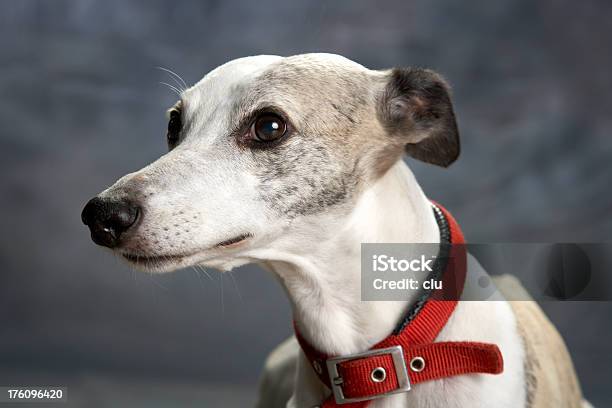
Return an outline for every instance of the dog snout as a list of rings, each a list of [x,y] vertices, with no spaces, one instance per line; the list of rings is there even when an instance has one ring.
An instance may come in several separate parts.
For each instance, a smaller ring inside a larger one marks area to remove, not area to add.
[[[95,197],[86,204],[82,212],[81,217],[83,223],[89,227],[92,239],[96,244],[112,248],[117,247],[120,243],[121,236],[131,227],[135,224],[141,211],[139,207],[133,203],[127,200],[109,199],[105,198]]]

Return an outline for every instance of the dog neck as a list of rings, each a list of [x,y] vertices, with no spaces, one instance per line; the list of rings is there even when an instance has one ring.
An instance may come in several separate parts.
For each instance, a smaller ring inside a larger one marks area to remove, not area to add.
[[[440,239],[438,227],[429,202],[408,167],[401,161],[362,193],[349,217],[340,224],[331,214],[324,229],[319,218],[315,237],[310,236],[303,249],[286,252],[284,258],[266,263],[280,279],[292,303],[295,322],[302,336],[320,351],[332,355],[346,354],[364,351],[390,334],[401,319],[411,301],[390,301],[362,302],[360,284],[360,253],[361,243],[438,243]]]

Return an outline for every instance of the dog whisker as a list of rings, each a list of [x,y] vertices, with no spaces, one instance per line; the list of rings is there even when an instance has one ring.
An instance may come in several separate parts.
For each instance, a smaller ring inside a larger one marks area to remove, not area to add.
[[[168,87],[175,93],[180,97],[181,95],[181,91],[176,87],[172,85],[165,82],[160,81],[159,83]]]
[[[160,283],[155,280],[153,272],[146,275],[149,276],[150,281],[157,286],[162,289],[166,291],[169,291],[169,289]]]
[[[191,268],[193,272],[194,272],[197,277],[198,280],[201,287],[204,288],[204,283],[202,278],[199,272],[196,268],[197,267],[193,266]]]
[[[200,265],[196,265],[195,267],[200,271],[206,275],[211,282],[215,282],[214,281],[211,275]]]
[[[228,271],[228,273],[235,287],[239,298],[242,303],[243,299],[239,288],[237,284],[237,282],[233,274],[232,275],[232,271]]]
[[[184,80],[180,75],[173,71],[167,68],[159,66],[156,67],[156,68],[165,72],[171,75],[171,76],[180,89],[182,91],[187,90],[188,86]]]
[[[224,299],[223,280],[223,273],[220,273],[220,295],[221,305],[221,309],[222,317],[224,314]]]

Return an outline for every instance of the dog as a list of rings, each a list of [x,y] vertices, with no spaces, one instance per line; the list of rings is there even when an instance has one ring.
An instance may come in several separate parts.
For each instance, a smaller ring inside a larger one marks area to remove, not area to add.
[[[441,243],[441,231],[431,204],[403,159],[404,154],[423,162],[447,168],[460,154],[459,134],[447,82],[432,70],[413,68],[371,70],[341,56],[329,54],[306,54],[289,57],[261,56],[236,59],[213,70],[192,87],[181,91],[179,101],[168,111],[167,154],[137,172],[126,175],[86,204],[81,220],[89,227],[93,241],[111,249],[135,268],[161,273],[197,264],[226,271],[248,263],[258,263],[278,277],[291,302],[296,327],[304,341],[326,356],[345,356],[363,352],[391,334],[413,300],[362,302],[360,298],[360,243]],[[407,391],[370,400],[368,407],[534,407],[529,367],[529,351],[511,303],[502,300],[494,302],[459,302],[436,338],[436,342],[466,340],[496,345],[503,357],[503,372],[492,374],[468,374],[426,381]],[[261,395],[260,406],[315,407],[330,399],[330,390],[317,376],[318,371],[293,339],[288,341],[273,364],[268,364],[264,378],[294,387],[290,396]],[[549,400],[537,406],[581,406],[579,388],[572,400],[559,405]],[[295,373],[284,372],[279,366],[295,369]],[[473,260],[468,261],[468,268],[475,269]]]

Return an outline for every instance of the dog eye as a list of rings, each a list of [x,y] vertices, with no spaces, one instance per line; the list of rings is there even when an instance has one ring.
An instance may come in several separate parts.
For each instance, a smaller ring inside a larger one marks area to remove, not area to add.
[[[261,142],[268,142],[276,140],[284,136],[287,130],[287,126],[284,120],[278,115],[271,113],[264,113],[256,119],[251,128],[252,135],[255,140]]]
[[[168,123],[167,134],[167,141],[170,148],[174,147],[178,143],[179,137],[180,132],[182,127],[181,118],[180,112],[176,110],[172,110],[170,113],[170,118]]]

